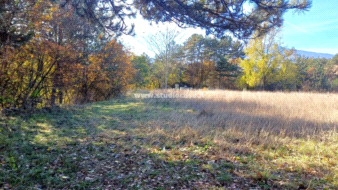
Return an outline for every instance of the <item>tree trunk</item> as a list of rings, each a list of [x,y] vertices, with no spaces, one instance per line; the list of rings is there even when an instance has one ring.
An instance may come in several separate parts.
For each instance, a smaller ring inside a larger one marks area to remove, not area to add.
[[[55,106],[56,96],[56,88],[57,87],[53,86],[51,96],[51,102],[50,103],[53,108]]]

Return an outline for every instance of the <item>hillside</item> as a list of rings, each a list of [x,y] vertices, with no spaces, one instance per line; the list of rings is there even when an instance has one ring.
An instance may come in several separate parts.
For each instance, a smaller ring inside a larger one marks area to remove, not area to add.
[[[302,56],[308,57],[319,58],[323,58],[330,59],[334,57],[334,55],[326,53],[321,53],[313,52],[302,50],[297,50],[297,54],[301,55]]]

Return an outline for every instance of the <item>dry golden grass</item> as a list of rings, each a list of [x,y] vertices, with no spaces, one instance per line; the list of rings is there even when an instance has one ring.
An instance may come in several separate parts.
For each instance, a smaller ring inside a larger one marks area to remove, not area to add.
[[[209,159],[229,158],[238,156],[245,161],[253,173],[265,171],[266,175],[280,171],[285,174],[284,179],[289,182],[295,180],[292,184],[296,187],[305,181],[309,187],[315,187],[322,182],[337,185],[338,177],[338,135],[337,131],[338,123],[338,95],[330,93],[280,92],[262,92],[215,90],[204,91],[200,90],[157,90],[149,93],[153,94],[181,94],[188,96],[199,94],[201,98],[194,99],[182,98],[151,98],[139,100],[145,104],[145,112],[158,114],[149,114],[146,124],[150,129],[147,133],[154,136],[162,135],[190,145],[210,142],[216,145],[215,154],[210,155]],[[159,105],[164,106],[160,111],[153,108]]]
[[[259,92],[218,90],[208,91],[197,90],[167,91],[156,90],[150,93],[159,94],[174,94],[176,93],[183,94],[187,97],[193,94],[201,94],[199,99],[188,99],[180,98],[176,99],[164,98],[155,98],[144,100],[148,103],[154,103],[165,102],[170,105],[174,105],[175,108],[182,110],[179,112],[171,112],[166,116],[167,120],[178,126],[186,125],[196,128],[203,126],[203,130],[207,130],[205,127],[216,129],[222,128],[238,130],[250,132],[263,132],[278,135],[302,137],[321,137],[331,131],[335,131],[338,126],[338,94],[332,94],[311,93],[295,92],[290,93],[278,92]]]
[[[144,99],[128,97],[78,106],[61,107],[49,112],[42,111],[30,114],[10,115],[0,118],[0,188],[27,189],[43,188],[52,189],[262,189],[338,189],[338,133],[336,129],[338,125],[338,94],[223,91],[219,90],[209,91],[198,90],[188,91],[158,90],[150,93],[155,94],[180,94],[185,97],[198,95],[203,98],[194,99],[188,98],[148,98]]]

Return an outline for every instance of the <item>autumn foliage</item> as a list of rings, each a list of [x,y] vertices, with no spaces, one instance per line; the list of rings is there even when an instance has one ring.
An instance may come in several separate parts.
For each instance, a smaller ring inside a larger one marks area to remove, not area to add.
[[[40,1],[33,3],[23,3],[16,6],[26,6],[27,10],[25,15],[16,15],[14,11],[11,16],[21,18],[26,26],[25,31],[30,31],[33,35],[23,43],[19,45],[11,43],[9,38],[0,44],[0,107],[5,108],[26,108],[52,106],[59,104],[68,103],[82,103],[107,99],[116,96],[126,88],[128,81],[134,74],[129,54],[120,43],[106,35],[101,29],[78,16],[73,12],[71,7],[59,8],[59,6],[48,1]],[[11,28],[19,31],[22,27],[14,25]]]
[[[118,43],[114,40],[112,40],[105,45],[102,49],[97,52],[90,55],[89,58],[89,66],[80,66],[79,75],[78,85],[76,98],[82,103],[84,102],[106,100],[112,97],[119,95],[126,88],[133,76],[135,72],[131,62],[130,55],[125,52],[122,45]]]

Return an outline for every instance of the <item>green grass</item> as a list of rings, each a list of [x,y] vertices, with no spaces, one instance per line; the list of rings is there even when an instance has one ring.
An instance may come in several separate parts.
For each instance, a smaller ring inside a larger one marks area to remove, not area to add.
[[[189,118],[193,117],[202,120],[198,110],[174,102],[159,100],[155,101],[139,100],[125,98],[78,106],[70,106],[57,109],[50,113],[38,112],[28,115],[0,117],[0,188],[27,189],[57,189],[61,188],[70,189],[100,189],[104,188],[113,189],[146,189],[155,188],[159,189],[182,188],[212,189],[236,187],[247,189],[253,188],[268,189],[274,188],[281,189],[296,189],[301,186],[311,189],[338,189],[338,175],[337,171],[338,147],[336,134],[331,133],[332,137],[326,141],[322,141],[312,138],[301,138],[273,136],[259,136],[265,141],[255,141],[252,137],[231,129],[210,127],[206,130],[202,127],[209,124],[198,125],[192,120],[178,124],[176,120],[177,116]]]

